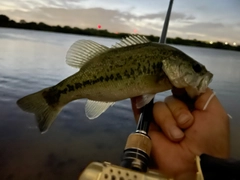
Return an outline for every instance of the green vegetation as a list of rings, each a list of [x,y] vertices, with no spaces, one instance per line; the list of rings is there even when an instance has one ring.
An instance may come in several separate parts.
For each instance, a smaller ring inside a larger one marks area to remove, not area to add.
[[[24,20],[19,21],[21,22],[16,22],[8,17],[4,15],[0,15],[0,27],[20,28],[21,29],[39,30],[44,31],[58,32],[65,33],[77,34],[86,35],[97,36],[113,38],[122,38],[130,35],[127,33],[113,33],[109,32],[106,30],[92,29],[94,28],[81,29],[76,27],[64,26],[51,26],[46,24],[42,22],[38,23],[34,22],[27,22]],[[184,39],[178,37],[176,38],[167,38],[167,43],[174,44],[191,46],[204,47],[212,48],[221,49],[235,50],[240,51],[240,46],[232,46],[228,44],[227,45],[221,42],[213,42],[211,45],[209,42],[199,41],[195,39],[194,40]],[[159,37],[151,35],[150,36],[146,36],[150,41],[156,42],[158,41]]]

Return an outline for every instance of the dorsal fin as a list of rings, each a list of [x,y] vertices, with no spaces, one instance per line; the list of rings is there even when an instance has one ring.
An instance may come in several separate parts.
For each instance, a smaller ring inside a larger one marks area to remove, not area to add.
[[[66,63],[71,66],[74,67],[80,68],[88,61],[97,55],[98,55],[108,50],[109,48],[105,46],[99,44],[90,40],[78,40],[71,46],[67,53],[66,58]]]
[[[134,45],[139,44],[149,43],[150,41],[144,36],[136,35],[132,35],[128,37],[123,39],[118,43],[117,43],[111,47],[114,48],[119,48],[123,47],[130,46]]]

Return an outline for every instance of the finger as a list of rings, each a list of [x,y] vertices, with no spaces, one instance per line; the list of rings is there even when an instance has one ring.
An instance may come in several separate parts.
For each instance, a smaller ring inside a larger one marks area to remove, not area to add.
[[[159,132],[162,131],[160,127],[153,121],[152,121],[149,126],[149,131],[155,131]]]
[[[177,99],[172,96],[170,96],[165,99],[165,102],[170,110],[179,127],[184,129],[188,128],[193,124],[194,120],[194,119],[188,108],[188,106],[183,102],[178,99]]]
[[[182,101],[187,105],[189,110],[191,111],[195,109],[194,108],[195,99],[190,98],[189,96],[184,88],[179,88],[173,87],[172,90],[173,96],[178,99]]]
[[[153,116],[156,123],[162,130],[164,133],[170,140],[175,141],[180,141],[184,136],[184,134],[180,128],[178,127],[176,122],[169,109],[165,103],[161,102],[158,102],[154,104],[153,111]]]
[[[137,97],[133,97],[132,99],[131,97],[132,112],[133,110],[134,117],[136,122],[138,122],[139,117],[141,113],[141,109],[138,109],[136,106],[136,101]]]

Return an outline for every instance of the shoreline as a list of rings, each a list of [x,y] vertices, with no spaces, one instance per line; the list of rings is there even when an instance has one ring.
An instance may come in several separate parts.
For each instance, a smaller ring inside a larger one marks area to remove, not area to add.
[[[19,21],[21,22],[16,22],[8,17],[0,14],[0,27],[7,28],[21,29],[30,30],[45,31],[49,32],[62,33],[71,34],[84,35],[101,37],[112,38],[121,39],[127,37],[132,34],[126,33],[115,33],[109,32],[106,30],[90,28],[83,29],[77,28],[79,27],[62,26],[56,25],[58,26],[51,26],[42,22],[38,23],[34,22],[27,22],[24,20]],[[228,44],[225,44],[221,42],[211,42],[211,43],[194,39],[183,39],[179,37],[175,37],[177,38],[167,38],[166,42],[167,44],[180,45],[190,46],[197,47],[202,47],[218,49],[232,50],[236,51],[240,51],[240,45],[236,46],[232,46]],[[142,35],[144,36],[148,39],[153,42],[158,42],[159,38],[158,36],[148,35]]]

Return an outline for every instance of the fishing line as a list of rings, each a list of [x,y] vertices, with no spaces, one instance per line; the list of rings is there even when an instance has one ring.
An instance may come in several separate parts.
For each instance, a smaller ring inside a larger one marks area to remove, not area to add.
[[[229,114],[227,114],[230,119],[232,119],[232,116]]]
[[[203,108],[203,110],[207,110],[206,109],[212,99],[216,94],[217,93],[213,91],[213,92],[209,98],[208,99],[206,103]],[[232,116],[229,114],[227,114],[230,119],[232,119]]]
[[[203,110],[207,110],[206,109],[212,99],[216,94],[214,91],[213,92],[209,98],[208,99],[204,107],[203,106]]]

